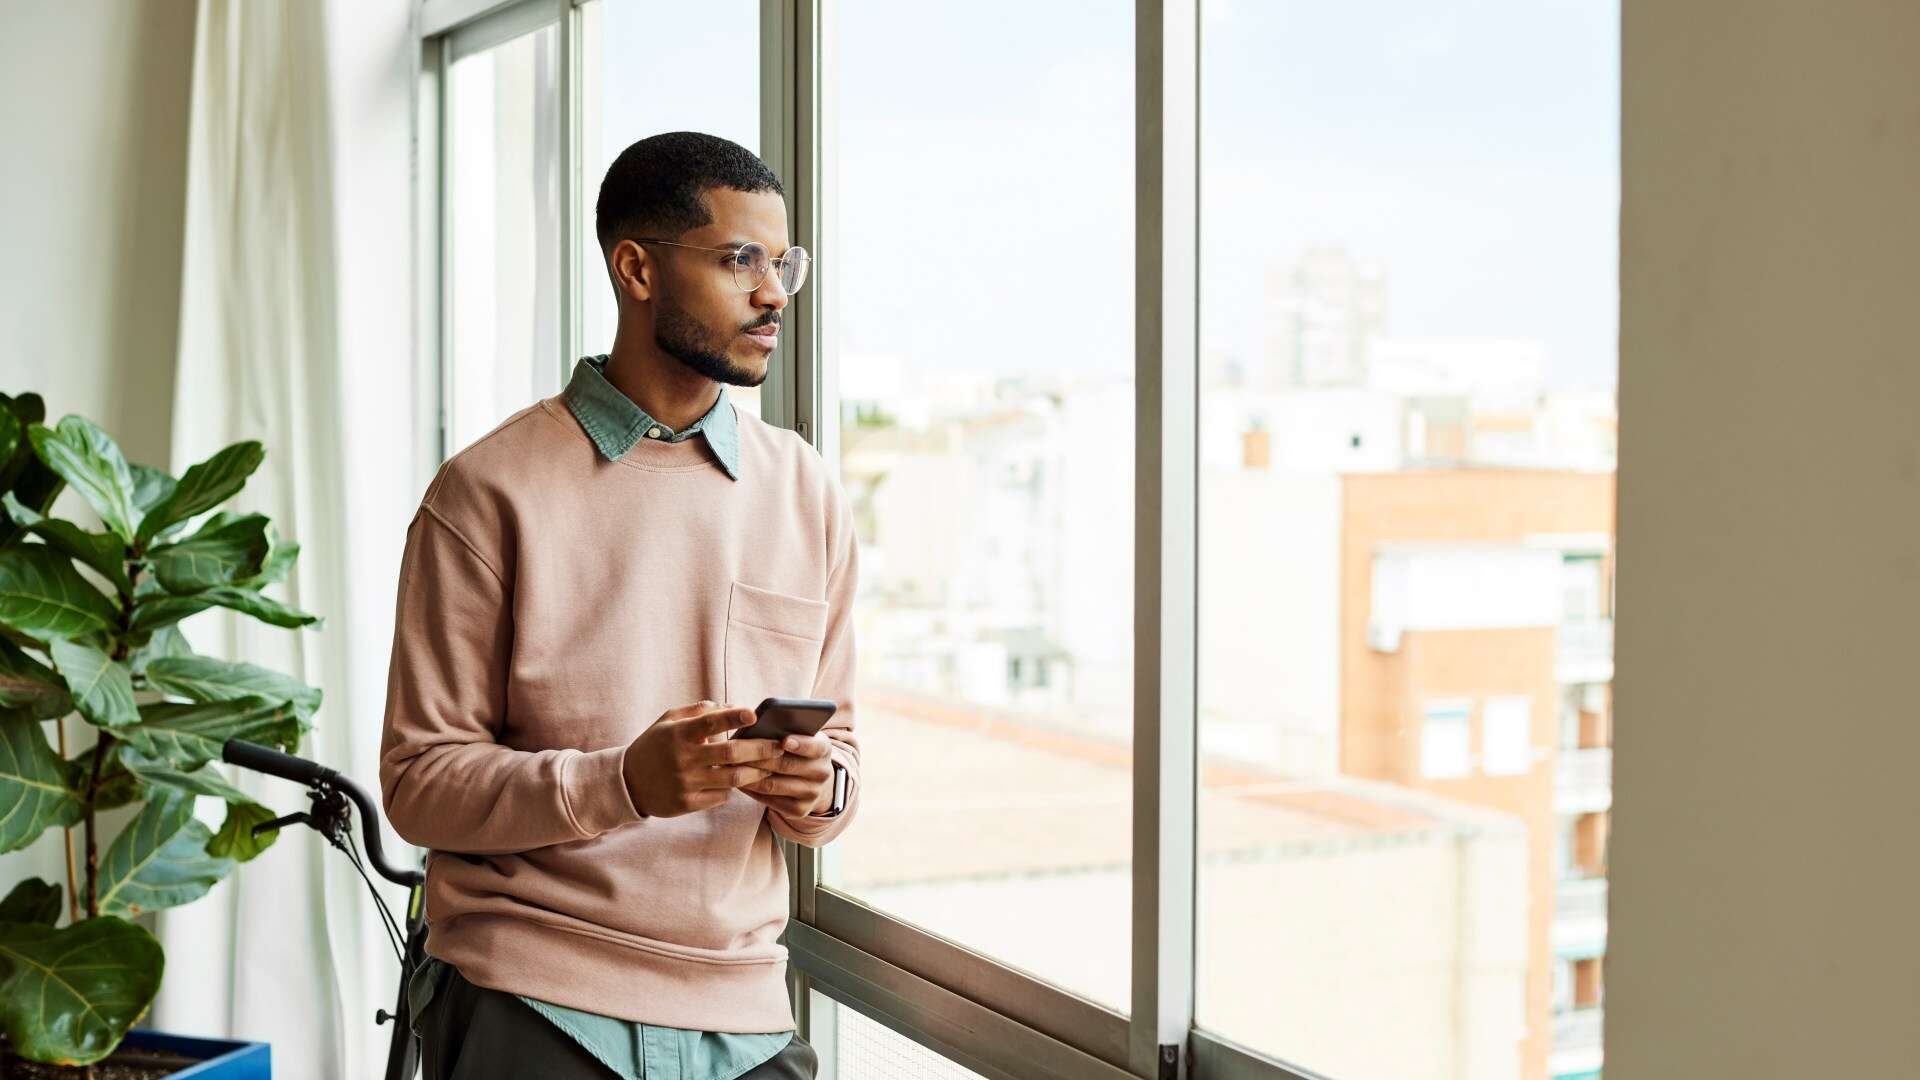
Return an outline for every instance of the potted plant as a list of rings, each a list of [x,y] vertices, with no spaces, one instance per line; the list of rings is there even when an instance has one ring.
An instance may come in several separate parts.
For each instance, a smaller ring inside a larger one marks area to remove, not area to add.
[[[260,442],[237,442],[176,477],[128,461],[98,426],[74,414],[49,427],[38,395],[0,396],[0,761],[0,854],[23,848],[50,827],[65,830],[68,888],[31,877],[11,885],[0,904],[0,1076],[96,1077],[126,1077],[265,1078],[269,1070],[266,1044],[192,1039],[133,1029],[158,994],[165,959],[159,941],[134,917],[194,900],[277,839],[277,830],[253,831],[276,815],[225,780],[218,764],[225,739],[235,736],[294,751],[321,701],[320,690],[267,668],[193,654],[177,623],[189,615],[218,605],[287,629],[318,625],[321,620],[264,595],[263,587],[285,579],[300,547],[277,537],[266,516],[214,510],[240,490],[265,456]],[[68,486],[81,494],[106,526],[98,533],[48,514],[57,496]],[[72,713],[97,730],[95,745],[68,757],[64,721]],[[224,822],[216,832],[195,817],[195,804],[203,796],[225,801]],[[133,816],[117,837],[101,837],[100,811],[123,807]],[[84,856],[76,878],[73,844],[76,827],[83,832]]]

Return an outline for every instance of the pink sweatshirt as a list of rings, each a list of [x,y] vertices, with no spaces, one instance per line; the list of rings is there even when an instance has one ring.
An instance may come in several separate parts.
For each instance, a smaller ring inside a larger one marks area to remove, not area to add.
[[[777,1032],[795,1028],[786,986],[788,878],[775,835],[815,848],[836,837],[856,815],[860,785],[853,688],[857,547],[847,498],[816,452],[794,433],[738,413],[740,479],[727,475],[703,440],[640,440],[617,462],[602,459],[559,395],[522,409],[441,465],[410,525],[400,575],[380,770],[385,810],[401,838],[428,849],[427,948],[479,985],[643,1023],[722,1032]],[[642,818],[627,792],[620,763],[628,744],[668,709],[706,699],[749,708],[769,696],[832,698],[839,705],[825,732],[849,774],[848,809],[836,818],[785,818],[738,790],[716,808],[672,818]]]

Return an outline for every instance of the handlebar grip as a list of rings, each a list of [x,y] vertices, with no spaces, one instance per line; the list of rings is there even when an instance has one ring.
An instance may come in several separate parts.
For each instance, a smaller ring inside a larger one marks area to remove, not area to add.
[[[319,782],[334,783],[338,777],[336,770],[237,737],[228,739],[223,745],[223,758],[226,762],[239,765],[247,769],[279,777],[305,785]]]
[[[410,887],[422,884],[425,878],[421,871],[396,868],[385,859],[378,827],[379,814],[371,798],[357,785],[336,770],[305,759],[235,737],[223,743],[222,757],[225,761],[248,769],[310,786],[323,783],[335,789],[357,808],[368,857],[376,872],[390,881]]]

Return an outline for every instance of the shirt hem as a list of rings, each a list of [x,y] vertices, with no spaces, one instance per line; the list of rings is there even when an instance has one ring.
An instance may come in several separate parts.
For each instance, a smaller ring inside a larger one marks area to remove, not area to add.
[[[668,1027],[736,1034],[774,1034],[798,1029],[787,991],[787,957],[770,960],[720,964],[679,959],[661,953],[620,947],[597,936],[587,936],[507,916],[479,913],[460,916],[450,927],[429,927],[428,952],[457,968],[473,984],[618,1019]]]

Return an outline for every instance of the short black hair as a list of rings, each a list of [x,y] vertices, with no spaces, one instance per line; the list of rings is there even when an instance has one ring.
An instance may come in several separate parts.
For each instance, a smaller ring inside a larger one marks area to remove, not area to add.
[[[785,196],[780,180],[753,152],[727,139],[699,132],[679,131],[653,135],[629,145],[612,163],[601,185],[596,206],[596,233],[604,254],[623,239],[648,236],[669,240],[713,221],[700,195],[711,188],[727,188],[744,192],[771,191]]]

